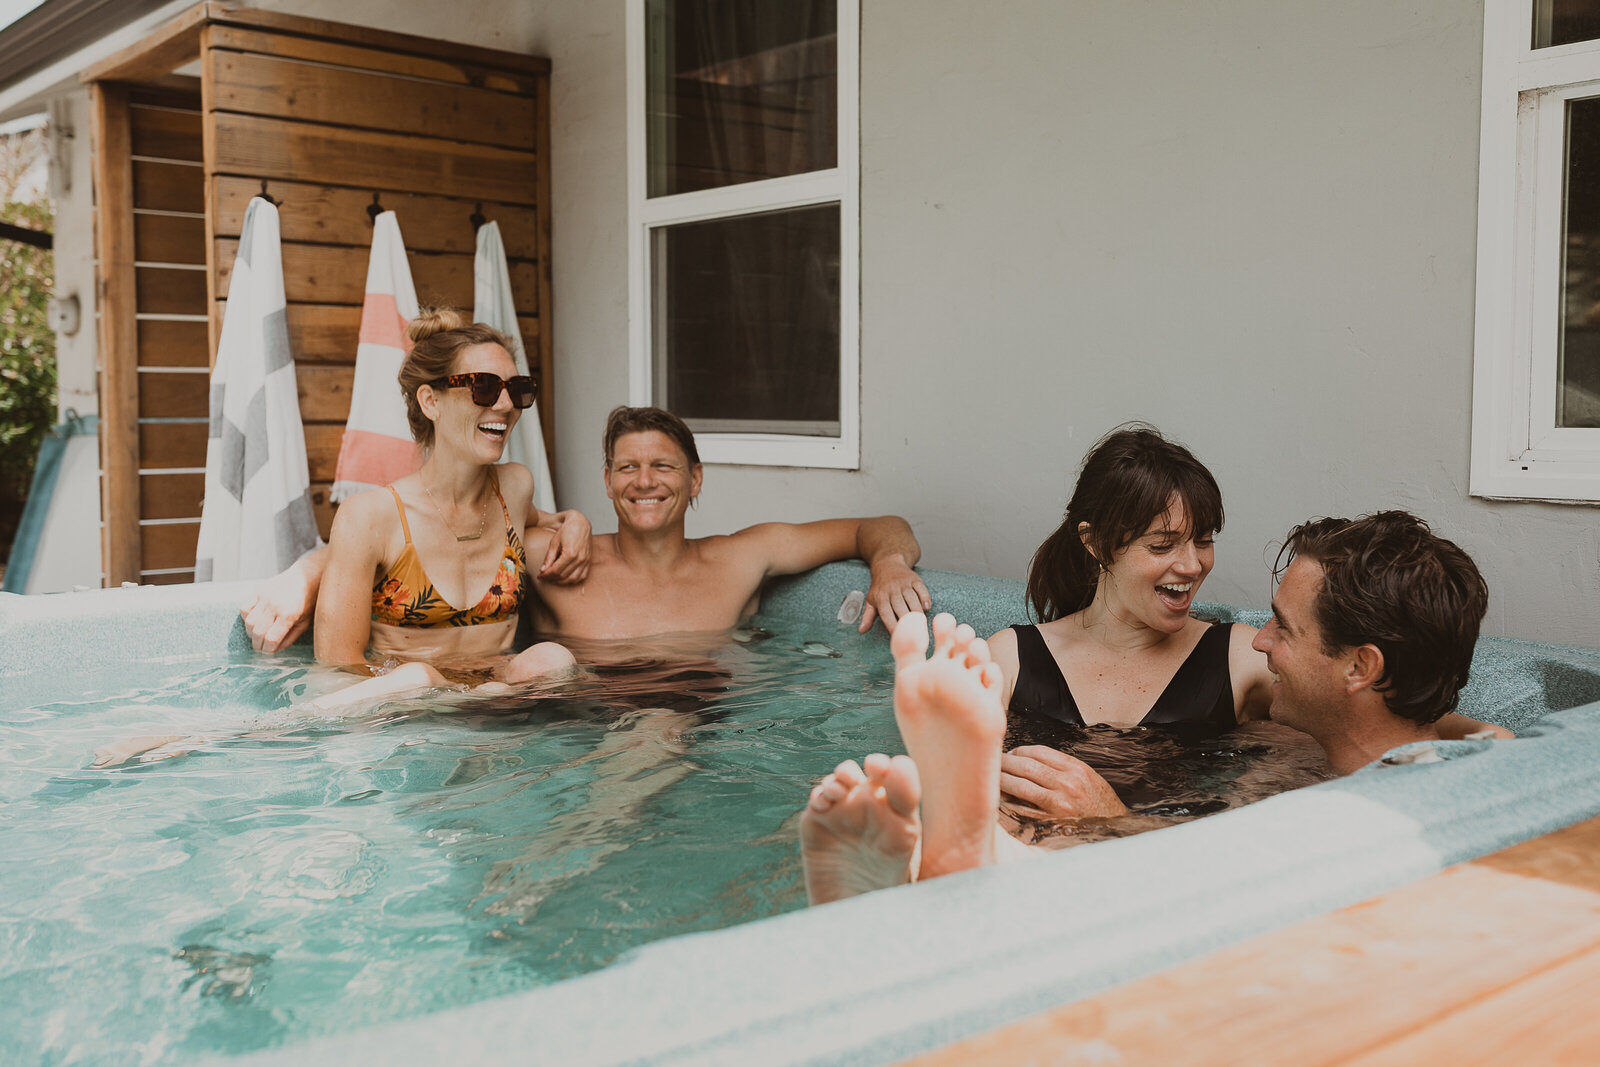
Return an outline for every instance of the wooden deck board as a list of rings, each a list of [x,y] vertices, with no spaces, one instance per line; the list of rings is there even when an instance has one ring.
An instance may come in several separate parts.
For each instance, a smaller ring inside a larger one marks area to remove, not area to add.
[[[1381,1067],[1403,1064],[1600,1062],[1600,1015],[1589,1007],[1600,1000],[1600,822],[1599,817],[1359,903],[914,1059],[923,1066],[964,1064],[1318,1064]]]

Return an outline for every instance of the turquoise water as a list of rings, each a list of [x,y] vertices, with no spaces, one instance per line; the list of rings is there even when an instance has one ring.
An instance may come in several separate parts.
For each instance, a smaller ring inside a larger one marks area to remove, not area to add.
[[[570,685],[559,697],[396,702],[356,721],[302,720],[286,707],[319,683],[303,658],[248,656],[237,662],[143,664],[84,673],[68,681],[74,699],[0,714],[0,1062],[164,1063],[252,1050],[519,991],[599,968],[631,948],[658,938],[732,925],[804,906],[794,818],[811,784],[843,756],[899,748],[891,714],[888,648],[843,629],[769,620],[721,645],[691,670],[649,661]],[[1234,791],[1271,742],[1214,745],[1202,783],[1176,781],[1166,801],[1204,813]],[[150,733],[189,735],[178,757],[92,770],[95,747]],[[1115,762],[1114,748],[1168,757],[1167,743],[1090,733],[1076,740],[1086,758]],[[1139,760],[1111,771],[1136,782]]]

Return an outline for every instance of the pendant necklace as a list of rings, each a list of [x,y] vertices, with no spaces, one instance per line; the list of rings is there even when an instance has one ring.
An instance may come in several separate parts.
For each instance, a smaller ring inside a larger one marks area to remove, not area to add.
[[[456,535],[443,511],[427,484],[422,482],[424,489],[442,522],[458,543],[474,541],[480,539],[486,530],[486,509],[480,507],[480,526],[476,532],[468,535]]]

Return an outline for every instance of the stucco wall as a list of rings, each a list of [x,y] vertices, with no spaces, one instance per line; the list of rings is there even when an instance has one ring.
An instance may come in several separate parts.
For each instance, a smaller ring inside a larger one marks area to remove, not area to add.
[[[1146,418],[1189,444],[1218,474],[1230,514],[1206,597],[1260,607],[1271,597],[1268,564],[1285,529],[1308,516],[1409,507],[1475,554],[1492,585],[1488,633],[1592,645],[1600,640],[1593,597],[1600,588],[1600,515],[1592,508],[1490,502],[1468,498],[1481,8],[1440,2],[1285,5],[1261,0],[1069,3],[1007,0],[978,9],[958,0],[875,0],[862,6],[862,470],[851,473],[712,467],[691,531],[717,532],[762,519],[893,511],[913,520],[931,566],[1019,577],[1034,546],[1055,524],[1081,453],[1103,431],[1127,419]],[[609,529],[594,444],[604,411],[625,392],[625,199],[621,5],[595,5],[543,18],[537,37],[555,59],[556,330],[561,395],[559,489]]]
[[[1410,507],[1476,555],[1492,586],[1488,633],[1591,645],[1600,641],[1593,598],[1600,585],[1600,514],[1595,509],[1480,501],[1467,497],[1482,11],[1477,4],[1367,0],[1321,6],[1253,0],[1119,2],[868,0],[862,18],[862,467],[857,473],[712,467],[691,532],[718,532],[761,520],[897,511],[914,522],[930,566],[1019,577],[1034,546],[1056,524],[1074,468],[1092,440],[1125,419],[1146,418],[1190,445],[1220,478],[1230,513],[1205,598],[1261,606],[1270,598],[1268,563],[1285,528],[1307,516]],[[599,480],[598,435],[606,410],[627,398],[627,275],[624,15],[622,2],[396,4],[391,0],[351,0],[336,17],[552,57],[558,497],[613,528]],[[309,1],[260,5],[309,14],[326,13]]]

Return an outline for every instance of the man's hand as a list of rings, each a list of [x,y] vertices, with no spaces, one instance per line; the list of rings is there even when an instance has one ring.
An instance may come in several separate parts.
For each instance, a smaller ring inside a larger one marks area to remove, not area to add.
[[[546,553],[537,573],[539,579],[557,584],[578,584],[586,579],[590,563],[591,524],[580,512],[568,510],[557,514],[559,525],[555,527],[555,535],[550,539]]]
[[[264,581],[256,590],[252,599],[241,607],[240,612],[255,651],[274,652],[294,643],[305,631],[312,620],[315,601],[315,586],[303,567],[298,563],[281,573]]]
[[[886,629],[891,632],[900,617],[915,612],[925,612],[933,606],[925,584],[900,557],[876,561],[871,566],[871,581],[858,630],[861,634],[867,632],[880,616]]]
[[[1001,756],[1001,791],[1021,803],[1006,805],[1025,817],[1050,819],[1118,816],[1127,814],[1128,810],[1105,779],[1081,760],[1052,748],[1034,745],[1020,747]]]

